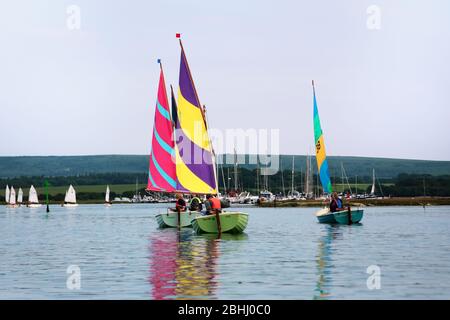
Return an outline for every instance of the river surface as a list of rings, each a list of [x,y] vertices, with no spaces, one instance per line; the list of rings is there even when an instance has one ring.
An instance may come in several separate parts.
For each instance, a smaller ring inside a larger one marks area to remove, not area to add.
[[[50,207],[51,212],[46,215],[44,207],[37,209],[0,207],[0,299],[450,299],[450,206],[425,207],[367,207],[361,225],[335,226],[318,224],[314,215],[316,208],[231,208],[249,213],[249,224],[243,235],[198,236],[189,228],[178,231],[174,229],[158,229],[154,215],[165,211],[166,205],[138,204],[134,205],[114,205],[109,208],[99,205],[81,205],[76,208]]]

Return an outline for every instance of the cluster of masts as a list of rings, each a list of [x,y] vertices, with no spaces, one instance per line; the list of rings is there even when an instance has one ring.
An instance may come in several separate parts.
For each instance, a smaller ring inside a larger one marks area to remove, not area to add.
[[[311,156],[306,156],[306,171],[304,174],[304,180],[301,185],[302,192],[298,191],[295,182],[295,156],[292,156],[292,165],[290,187],[286,193],[283,172],[281,168],[282,191],[278,194],[273,194],[269,189],[268,176],[263,176],[262,182],[260,183],[261,170],[257,168],[256,187],[258,191],[258,195],[253,195],[249,192],[244,190],[238,182],[239,178],[237,161],[235,162],[233,179],[234,185],[234,190],[230,190],[228,182],[228,192],[224,177],[224,182],[225,194],[224,198],[228,198],[228,201],[233,204],[255,204],[261,201],[266,201],[270,202],[276,200],[299,200],[322,199],[327,198],[320,194],[318,181],[315,189],[311,160]],[[343,191],[346,187],[346,192],[342,191],[337,194],[348,199],[354,199],[373,198],[377,197],[375,193],[375,171],[373,168],[373,179],[370,193],[358,193],[357,176],[355,178],[355,184],[353,190],[344,168],[343,163],[341,163],[341,171],[342,173],[341,184]],[[227,182],[231,180],[229,172],[228,167],[228,177]],[[380,184],[380,191],[382,192]],[[223,168],[222,173],[223,176]]]

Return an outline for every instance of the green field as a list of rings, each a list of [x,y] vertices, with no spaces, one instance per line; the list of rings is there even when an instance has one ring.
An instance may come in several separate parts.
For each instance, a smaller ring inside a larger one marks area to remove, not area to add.
[[[74,186],[77,193],[105,193],[106,189],[106,185],[82,185],[78,186]],[[118,185],[110,185],[110,191],[115,193],[119,195],[127,191],[134,192],[136,188],[136,184],[120,184]],[[68,188],[68,186],[60,186],[56,187],[49,187],[49,194],[53,196],[59,194],[64,194]],[[38,194],[41,198],[45,193],[45,189],[42,187],[36,187]],[[29,191],[29,187],[25,188],[22,188],[23,192],[24,192],[24,196],[27,196]],[[139,184],[138,187],[140,189],[147,187],[145,184]],[[0,192],[0,196],[4,197],[5,190],[1,189]],[[17,194],[19,188],[18,186],[14,186]]]

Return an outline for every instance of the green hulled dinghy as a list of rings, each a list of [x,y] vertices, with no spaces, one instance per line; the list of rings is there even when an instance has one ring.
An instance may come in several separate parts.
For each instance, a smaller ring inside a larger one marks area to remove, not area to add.
[[[220,219],[221,233],[242,233],[245,229],[248,223],[248,214],[241,212],[223,212],[219,214]],[[199,216],[195,217],[192,221],[192,225],[196,233],[200,234],[205,233],[219,233],[218,228],[218,224],[216,219],[216,215],[208,215],[206,216]]]
[[[362,220],[363,216],[363,210],[358,208],[352,208],[346,210],[335,212],[330,212],[329,208],[325,208],[320,210],[316,213],[317,220],[318,218],[319,223],[327,223],[334,224],[332,223],[345,224],[353,224],[358,223]],[[350,216],[349,211],[351,214]]]
[[[191,221],[197,216],[201,216],[200,212],[196,211],[186,211],[180,213],[180,222],[178,222],[178,213],[168,210],[167,213],[157,214],[155,217],[158,224],[160,228],[168,228],[173,227],[171,228],[184,227],[192,227]]]
[[[324,208],[315,213],[319,223],[335,223],[338,221],[336,221],[333,213],[331,212],[330,212],[329,208]]]
[[[352,224],[359,223],[363,217],[363,210],[361,209],[356,209],[350,208],[350,210],[346,210],[333,213],[335,219],[337,223],[342,224]]]

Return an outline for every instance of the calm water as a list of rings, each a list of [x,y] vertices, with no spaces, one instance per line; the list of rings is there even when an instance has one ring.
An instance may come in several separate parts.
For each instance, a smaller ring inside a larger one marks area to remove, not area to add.
[[[101,205],[84,205],[74,209],[53,206],[48,216],[43,209],[10,209],[0,206],[0,299],[153,299],[196,298],[229,299],[421,299],[450,299],[450,207],[367,207],[362,225],[344,226],[331,226],[318,224],[313,215],[315,208],[264,209],[248,207],[244,210],[250,214],[249,224],[245,234],[237,236],[225,235],[220,239],[210,236],[195,236],[190,228],[178,232],[172,229],[159,230],[153,215],[164,210],[164,205],[116,205],[108,209]],[[380,266],[381,289],[368,290],[366,281],[369,276],[365,271],[370,264]],[[71,264],[80,267],[80,290],[67,289],[67,269]]]

